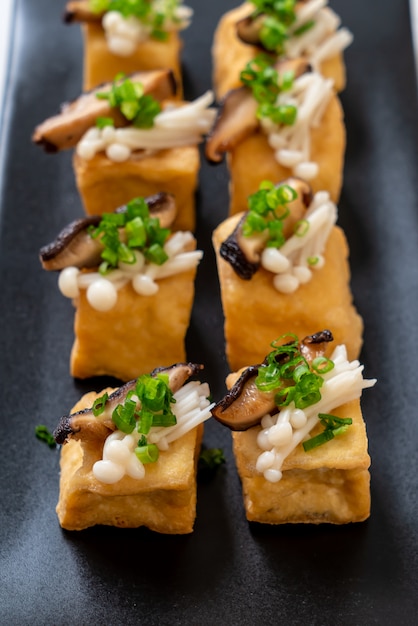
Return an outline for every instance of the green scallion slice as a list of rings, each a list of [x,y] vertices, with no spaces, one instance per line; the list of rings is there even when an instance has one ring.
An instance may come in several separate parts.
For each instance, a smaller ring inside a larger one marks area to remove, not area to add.
[[[135,448],[135,453],[137,457],[143,464],[152,463],[156,462],[159,457],[159,450],[156,444],[148,444],[144,446],[139,446]]]
[[[136,419],[135,415],[136,407],[136,403],[132,400],[126,400],[124,404],[119,404],[114,410],[112,414],[112,420],[115,424],[118,429],[127,434],[132,433],[136,425]]]
[[[104,412],[106,403],[108,399],[108,394],[106,391],[102,396],[98,397],[94,402],[92,408],[93,415],[96,417],[100,415]]]
[[[43,425],[39,425],[35,427],[35,435],[39,440],[44,442],[51,448],[55,448],[56,444],[55,440],[53,436],[47,427],[47,426]]]

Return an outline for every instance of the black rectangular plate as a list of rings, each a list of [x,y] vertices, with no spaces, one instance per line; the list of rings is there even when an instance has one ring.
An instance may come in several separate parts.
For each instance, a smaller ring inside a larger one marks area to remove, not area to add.
[[[73,180],[70,154],[46,155],[30,143],[34,125],[56,112],[60,103],[80,93],[82,50],[79,27],[62,25],[63,0],[16,0],[10,71],[1,132],[0,318],[1,322],[0,513],[0,623],[21,625],[30,624],[295,624],[415,624],[418,609],[417,404],[418,288],[418,120],[415,73],[407,0],[369,2],[336,0],[330,3],[356,37],[346,54],[348,85],[342,97],[346,118],[348,141],[343,195],[339,206],[339,223],[345,228],[351,247],[352,286],[356,303],[365,320],[365,342],[362,355],[366,376],[379,378],[376,387],[364,394],[363,407],[368,429],[372,462],[372,513],[369,522],[341,527],[321,526],[267,527],[246,522],[228,432],[213,422],[206,429],[205,444],[224,447],[228,462],[211,483],[199,484],[197,522],[191,536],[160,536],[144,529],[123,531],[104,527],[73,534],[60,530],[54,510],[58,496],[59,453],[34,439],[34,427],[41,422],[53,429],[59,416],[67,412],[82,392],[91,387],[99,389],[103,381],[74,382],[68,372],[73,316],[71,304],[58,293],[55,277],[42,271],[37,258],[39,247],[52,240],[63,226],[83,213]],[[198,274],[196,299],[188,341],[189,359],[204,362],[215,400],[223,395],[226,370],[219,293],[210,233],[227,213],[227,177],[225,167],[202,166],[197,237],[206,254]],[[211,86],[210,46],[214,28],[222,12],[236,4],[229,0],[189,1],[195,10],[193,25],[185,33],[184,61],[186,97],[194,98]]]

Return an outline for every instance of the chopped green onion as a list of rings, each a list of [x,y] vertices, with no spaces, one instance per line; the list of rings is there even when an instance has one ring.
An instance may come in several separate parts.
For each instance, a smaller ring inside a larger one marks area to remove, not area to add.
[[[103,395],[95,399],[93,403],[92,410],[94,416],[97,417],[103,413],[104,412],[106,403],[108,399],[108,394],[106,391]]]
[[[168,427],[176,425],[177,421],[176,416],[171,412],[163,412],[159,413],[155,413],[153,417],[153,426],[158,427]]]
[[[288,70],[281,74],[272,66],[273,60],[266,55],[259,55],[248,63],[240,75],[240,79],[243,84],[251,89],[253,96],[259,104],[257,111],[258,119],[269,118],[277,125],[294,125],[297,115],[297,108],[293,105],[280,105],[277,101],[280,94],[291,89],[294,82],[294,72]]]
[[[138,378],[136,385],[136,392],[141,404],[153,412],[157,412],[170,407],[170,404],[175,402],[172,392],[168,385],[168,375],[161,373],[154,377],[150,375],[143,375]]]
[[[168,256],[160,244],[154,243],[145,251],[145,256],[147,260],[158,265],[161,265],[168,260]]]
[[[146,231],[143,219],[139,215],[127,223],[125,227],[125,232],[127,236],[128,240],[128,246],[132,248],[137,248],[143,247],[146,243],[147,238]]]
[[[112,419],[116,427],[124,433],[129,434],[135,430],[141,435],[135,452],[143,463],[155,462],[158,458],[158,447],[153,444],[148,444],[147,437],[152,427],[168,427],[177,424],[176,415],[171,411],[171,404],[176,403],[169,385],[169,378],[167,374],[160,373],[155,376],[143,375],[137,379],[135,389],[129,392],[124,402],[116,406],[112,414]]]
[[[56,444],[55,440],[53,436],[47,427],[47,426],[43,425],[39,425],[35,427],[35,436],[40,440],[44,442],[51,448],[55,448]]]
[[[243,224],[242,231],[244,236],[249,236],[266,231],[268,235],[267,239],[265,243],[266,247],[275,247],[279,248],[285,243],[284,228],[284,221],[288,216],[290,212],[287,204],[292,201],[297,197],[297,193],[293,188],[286,184],[275,186],[269,181],[263,181],[258,191],[248,197],[248,203],[249,210]]]
[[[198,461],[198,476],[199,480],[208,480],[213,477],[216,472],[221,465],[227,463],[222,449],[218,448],[206,448],[201,450]]]
[[[315,20],[311,20],[301,25],[300,27],[293,31],[293,35],[295,36],[299,36],[303,34],[309,30],[315,25]]]
[[[352,425],[352,418],[343,418],[330,414],[319,413],[318,416],[322,423],[331,428],[335,428],[342,425]]]
[[[112,414],[112,420],[115,424],[118,429],[127,434],[132,433],[135,427],[136,423],[136,418],[135,414],[136,410],[136,403],[132,400],[126,400],[124,404],[117,405]]]
[[[153,413],[143,408],[142,408],[140,412],[140,417],[138,421],[137,428],[138,432],[144,435],[148,434],[153,424]]]
[[[103,129],[107,126],[114,126],[114,121],[112,118],[108,117],[98,117],[96,120],[96,125],[99,129]]]
[[[265,17],[260,33],[260,40],[262,44],[266,49],[281,55],[285,54],[285,44],[288,37],[288,31],[290,26],[295,22],[296,18],[295,5],[297,0],[252,0],[252,4],[256,7],[252,15],[254,18],[263,13]]]
[[[137,447],[142,447],[147,445],[147,440],[145,436],[143,435],[141,435],[141,436],[137,443]]]
[[[319,257],[317,256],[311,256],[307,258],[307,262],[310,266],[314,266],[318,264],[319,262]]]
[[[293,335],[285,335],[272,342],[273,351],[268,354],[263,365],[259,367],[255,383],[259,390],[265,392],[275,392],[274,400],[278,407],[288,406],[292,401],[296,408],[302,409],[317,403],[321,398],[321,390],[324,380],[321,376],[335,367],[332,361],[323,357],[317,357],[310,366],[306,358],[301,354],[297,337]],[[287,343],[279,344],[279,340],[291,339]]]
[[[139,446],[135,448],[135,453],[137,457],[143,464],[152,463],[156,462],[159,457],[159,450],[156,444],[148,444],[144,446]]]
[[[143,87],[141,83],[131,81],[129,78],[122,79],[120,74],[115,79],[109,92],[97,92],[96,97],[100,99],[107,99],[111,107],[119,109],[126,119],[132,122],[133,126],[139,128],[151,128],[154,124],[154,119],[161,111],[161,104],[150,95],[143,93]],[[95,124],[102,128],[103,120],[109,118],[98,118]]]
[[[151,30],[150,36],[155,39],[162,41],[166,40],[168,36],[166,29],[166,22],[177,23],[180,21],[176,16],[176,12],[179,5],[179,0],[166,0],[158,3],[158,9],[155,8],[156,3],[149,0],[89,0],[89,6],[92,12],[99,13],[110,11],[114,11],[118,12],[125,18],[132,16],[136,18]]]
[[[274,105],[270,103],[261,103],[257,110],[257,117],[260,119],[264,117],[269,118],[277,125],[294,125],[297,115],[297,108],[293,105]]]
[[[299,237],[302,237],[306,235],[308,231],[310,226],[309,221],[305,219],[302,219],[297,222],[296,223],[294,227],[294,234]]]
[[[334,415],[318,413],[318,417],[321,423],[324,427],[324,431],[302,443],[305,451],[309,451],[329,441],[335,437],[345,433],[350,425],[352,424],[352,418],[341,418]]]
[[[306,453],[307,452],[317,447],[326,443],[334,438],[334,434],[332,430],[324,430],[323,432],[303,442],[303,447]]]
[[[94,239],[99,238],[104,248],[100,255],[103,261],[99,268],[100,274],[105,274],[118,267],[119,262],[130,264],[135,263],[136,257],[133,251],[135,249],[141,251],[149,262],[161,265],[169,258],[163,247],[170,234],[170,229],[160,227],[159,218],[151,217],[148,206],[143,198],[135,198],[127,204],[126,211],[115,213],[108,213],[104,214],[98,226],[91,226],[88,231],[89,235]],[[122,237],[123,232],[126,237]]]
[[[320,356],[315,358],[312,362],[312,369],[320,374],[324,374],[330,372],[334,367],[334,362],[328,358],[323,356]]]
[[[89,0],[89,7],[92,12],[97,13],[101,13],[109,9],[110,0]]]
[[[293,400],[295,404],[296,408],[302,409],[317,403],[321,398],[320,388],[323,384],[323,379],[315,373],[307,373],[296,383],[294,388],[295,390]]]

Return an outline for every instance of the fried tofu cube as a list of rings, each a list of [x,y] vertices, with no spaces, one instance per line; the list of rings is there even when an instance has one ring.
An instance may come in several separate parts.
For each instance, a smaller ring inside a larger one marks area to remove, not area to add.
[[[128,202],[133,198],[141,196],[146,197],[162,191],[175,195],[178,211],[177,217],[172,227],[173,230],[195,230],[195,192],[197,185],[200,162],[198,149],[195,145],[157,151],[154,155],[145,156],[142,152],[134,152],[128,160],[121,163],[109,160],[104,153],[98,153],[90,160],[83,159],[74,153],[73,164],[77,186],[87,215],[99,215],[112,211]]]
[[[233,448],[239,475],[241,479],[247,520],[270,524],[299,523],[324,523],[341,524],[364,521],[370,514],[370,459],[367,448],[368,444],[366,431],[359,400],[355,400],[332,410],[333,414],[340,417],[350,417],[354,421],[345,434],[335,438],[323,445],[305,453],[301,443],[284,461],[281,480],[275,483],[269,482],[255,470],[255,466],[260,450],[257,444],[257,436],[261,427],[257,426],[246,431],[233,433]],[[310,433],[314,436],[322,430],[319,425]]]
[[[322,268],[313,271],[312,279],[292,293],[282,293],[276,290],[273,284],[273,274],[261,266],[249,281],[239,277],[230,264],[221,257],[219,251],[221,245],[234,229],[242,214],[238,214],[222,222],[215,231],[213,238],[216,254],[223,310],[225,318],[224,329],[227,357],[231,370],[237,370],[249,363],[261,363],[270,349],[271,342],[279,336],[287,334],[290,327],[294,333],[301,337],[315,333],[318,328],[331,328],[337,344],[345,344],[350,359],[358,358],[362,343],[363,322],[354,306],[349,283],[350,275],[348,260],[348,247],[344,233],[338,226],[333,228],[324,251],[325,262]]]
[[[94,463],[102,458],[103,441],[95,439],[72,439],[61,448],[61,468],[59,501],[56,509],[60,525],[67,530],[80,530],[96,525],[108,525],[123,528],[135,528],[143,526],[160,533],[173,534],[184,534],[192,532],[196,514],[196,479],[197,463],[204,426],[200,425],[172,443],[167,451],[161,451],[158,461],[147,465],[146,474],[143,479],[136,479],[126,476],[114,484],[105,484],[96,479],[92,470]],[[73,409],[73,413],[90,407],[99,394],[91,393],[85,395]]]
[[[185,360],[185,337],[189,325],[194,295],[194,281],[196,269],[158,280],[159,289],[154,295],[144,296],[137,294],[130,283],[118,290],[118,298],[114,307],[107,311],[98,311],[89,304],[85,290],[80,290],[80,295],[74,302],[76,309],[74,326],[75,340],[72,350],[70,367],[73,377],[82,378],[104,375],[110,375],[124,381],[130,380],[157,367],[166,366]]]
[[[230,177],[230,215],[247,210],[247,197],[256,192],[263,180],[279,181],[292,176],[292,170],[279,164],[265,134],[261,132],[256,132],[241,141],[227,153],[227,160]],[[319,171],[317,176],[309,181],[314,192],[321,190],[327,190],[334,202],[338,202],[341,191],[345,148],[345,128],[343,120],[343,111],[339,99],[334,95],[331,99],[322,117],[320,124],[310,129],[311,155],[310,160],[318,164]]]
[[[139,44],[133,54],[128,56],[120,56],[112,53],[109,49],[101,22],[85,22],[82,26],[84,45],[84,70],[83,87],[85,91],[89,90],[105,82],[111,81],[118,73],[130,74],[134,72],[168,68],[172,70],[176,79],[178,87],[178,96],[181,97],[182,93],[181,63],[180,58],[182,42],[177,32],[169,32],[166,40],[160,41],[151,38]]]

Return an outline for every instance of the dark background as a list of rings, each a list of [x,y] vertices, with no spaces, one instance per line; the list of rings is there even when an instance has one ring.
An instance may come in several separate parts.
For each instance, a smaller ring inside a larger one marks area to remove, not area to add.
[[[0,274],[2,286],[0,302],[0,623],[9,625],[124,624],[275,624],[298,625],[416,624],[418,563],[417,453],[418,431],[417,407],[418,215],[418,121],[416,87],[407,0],[336,0],[330,3],[356,38],[346,53],[348,85],[343,97],[348,137],[344,187],[339,209],[339,223],[345,228],[351,247],[352,286],[356,303],[365,320],[365,342],[362,356],[366,376],[379,378],[375,388],[364,393],[363,403],[372,459],[372,513],[369,522],[341,527],[317,526],[266,527],[246,522],[227,430],[212,422],[206,427],[205,445],[223,447],[228,461],[213,481],[199,485],[196,530],[191,536],[161,536],[145,530],[97,528],[75,534],[60,530],[54,510],[58,496],[58,453],[35,439],[34,427],[41,422],[52,428],[86,389],[103,387],[104,381],[73,381],[68,371],[73,315],[71,303],[59,294],[54,275],[41,271],[37,251],[82,211],[73,180],[70,154],[46,155],[30,143],[33,126],[57,111],[59,104],[78,95],[81,87],[82,46],[78,26],[64,26],[60,20],[65,3],[54,0],[17,0],[8,89],[5,101],[1,139]],[[202,164],[197,237],[206,254],[198,272],[196,300],[188,340],[188,358],[206,363],[206,375],[216,400],[222,396],[226,371],[219,292],[210,238],[213,229],[227,214],[227,178],[225,168]],[[189,0],[196,11],[192,26],[185,32],[184,62],[186,97],[194,98],[210,87],[212,33],[221,14],[235,2]]]

